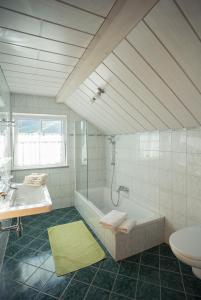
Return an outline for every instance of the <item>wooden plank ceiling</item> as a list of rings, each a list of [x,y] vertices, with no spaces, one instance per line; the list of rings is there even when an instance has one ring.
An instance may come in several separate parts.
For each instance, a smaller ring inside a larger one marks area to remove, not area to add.
[[[50,96],[56,96],[66,79],[73,70],[104,21],[114,4],[116,0],[83,0],[25,0],[0,0],[0,65],[3,71],[11,92],[29,94],[36,94]]]
[[[160,0],[154,7],[131,31],[94,71],[74,92],[71,96],[66,99],[65,103],[84,117],[107,133],[129,133],[150,130],[201,126],[201,0]],[[103,88],[105,92],[92,103],[92,98],[96,95],[98,87]]]
[[[131,30],[124,35],[111,51],[105,51],[104,58],[95,65],[98,60],[94,57],[90,64],[90,55],[86,56],[89,68],[84,79],[80,81],[78,66],[84,61],[86,52],[95,50],[94,40],[100,43],[105,23],[110,23],[113,9],[117,3],[122,10],[133,1],[140,7],[142,2],[137,0],[92,0],[15,0],[0,0],[0,65],[3,71],[11,91],[17,93],[57,96],[57,101],[61,102],[60,93],[72,83],[72,79],[78,72],[79,84],[72,84],[72,92],[62,99],[68,106],[108,134],[127,133],[160,129],[194,127],[201,125],[201,0],[159,0],[154,6],[154,0],[144,0],[147,12],[143,16]],[[101,96],[97,96],[98,88],[103,88],[105,92]],[[127,29],[122,27],[115,30],[121,34]],[[101,48],[100,46],[97,53],[101,57]],[[127,15],[131,25],[130,16],[133,14]],[[91,100],[96,97],[95,103]]]

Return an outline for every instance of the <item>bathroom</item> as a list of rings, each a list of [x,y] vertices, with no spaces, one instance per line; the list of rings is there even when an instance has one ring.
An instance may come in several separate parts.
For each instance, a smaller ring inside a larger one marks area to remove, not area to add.
[[[43,300],[48,299],[107,300],[149,300],[201,300],[201,95],[201,0],[124,0],[25,0],[0,0],[0,300],[25,299]]]

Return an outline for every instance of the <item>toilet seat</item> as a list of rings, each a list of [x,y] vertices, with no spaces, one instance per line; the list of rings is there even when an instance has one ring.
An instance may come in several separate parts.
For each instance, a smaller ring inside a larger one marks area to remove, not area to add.
[[[193,261],[198,261],[201,265],[201,225],[199,226],[194,226],[186,228],[184,228],[176,232],[171,235],[169,240],[170,244],[170,246],[182,256],[188,258]]]

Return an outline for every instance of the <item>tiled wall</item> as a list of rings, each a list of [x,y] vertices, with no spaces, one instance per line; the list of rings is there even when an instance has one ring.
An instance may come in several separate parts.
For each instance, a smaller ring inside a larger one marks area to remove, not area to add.
[[[9,89],[5,80],[2,72],[0,67],[0,93],[2,100],[2,102],[0,108],[0,119],[1,121],[4,117],[7,121],[8,120],[10,119],[10,94]],[[1,158],[2,162],[5,157],[10,157],[10,128],[3,126],[1,122],[0,127],[0,133],[2,136],[4,141],[3,145],[0,145],[2,155],[0,155],[0,160]],[[1,232],[0,235],[0,270],[3,259],[4,255],[8,237],[8,232]],[[1,164],[0,169],[0,176],[4,177],[10,175],[10,162],[6,163],[8,164]],[[1,222],[3,226],[7,226],[9,222],[8,222],[2,221],[4,222]],[[1,183],[1,179],[0,182],[0,187],[3,187]]]
[[[48,114],[61,115],[67,114],[68,124],[67,150],[68,156],[68,161],[69,167],[59,168],[53,168],[34,170],[23,170],[13,171],[14,179],[15,181],[20,182],[22,181],[25,175],[29,174],[34,171],[43,172],[48,173],[48,187],[53,203],[53,208],[58,208],[70,206],[73,204],[74,178],[74,152],[73,148],[74,144],[74,121],[80,119],[80,117],[72,111],[68,109],[66,105],[62,104],[56,104],[54,97],[45,97],[25,95],[13,94],[11,97],[12,108],[12,112],[23,113]]]
[[[142,133],[130,135],[120,135],[116,136],[117,145],[116,146],[116,162],[115,181],[113,187],[114,191],[120,185],[128,186],[130,190],[129,199],[138,203],[150,209],[158,212],[166,217],[166,224],[165,237],[167,242],[170,233],[180,228],[194,224],[201,224],[201,128],[187,130],[182,130]],[[106,155],[106,178],[107,186],[110,186],[111,174],[111,146],[106,137],[105,141]]]

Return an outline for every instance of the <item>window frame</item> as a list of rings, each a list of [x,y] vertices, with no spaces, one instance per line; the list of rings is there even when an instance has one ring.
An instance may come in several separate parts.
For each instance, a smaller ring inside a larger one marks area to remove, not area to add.
[[[13,156],[12,163],[12,171],[23,170],[47,169],[54,168],[58,168],[69,167],[68,162],[68,156],[67,147],[68,143],[67,132],[67,115],[59,115],[43,114],[23,113],[13,113],[13,121],[15,122],[15,126],[13,127],[12,134],[12,158]],[[17,137],[17,130],[15,129],[17,126],[17,121],[23,119],[29,119],[50,120],[57,120],[62,121],[63,127],[64,149],[65,160],[64,163],[58,164],[42,165],[20,166],[16,166],[15,163],[15,148]]]

